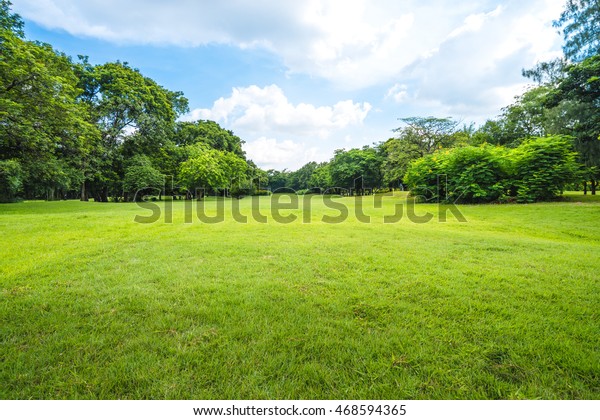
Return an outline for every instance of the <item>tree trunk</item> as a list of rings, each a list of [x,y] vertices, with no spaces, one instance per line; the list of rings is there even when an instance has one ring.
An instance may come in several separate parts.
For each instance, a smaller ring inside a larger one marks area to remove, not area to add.
[[[594,178],[592,181],[591,179],[591,195],[596,195],[596,190],[597,182]]]
[[[583,182],[584,190],[584,195],[587,195],[587,181],[585,181]]]
[[[81,185],[81,188],[80,201],[87,201],[89,200],[87,194],[86,188],[85,185],[85,181],[83,181]]]

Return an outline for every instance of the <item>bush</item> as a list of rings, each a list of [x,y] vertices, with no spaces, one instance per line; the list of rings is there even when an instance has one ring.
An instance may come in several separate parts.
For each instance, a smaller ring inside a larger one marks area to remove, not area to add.
[[[407,170],[404,180],[408,185],[412,195],[416,197],[420,197],[426,200],[439,200],[440,196],[440,192],[438,188],[439,182],[438,183],[439,175],[443,173],[442,164],[443,156],[438,152],[431,155],[427,155],[411,163]]]
[[[533,202],[553,199],[562,194],[566,186],[576,180],[579,172],[579,166],[576,162],[576,153],[572,151],[572,145],[568,138],[561,136],[552,136],[554,137],[535,138],[525,142],[515,149],[511,155],[511,171],[513,187],[518,202]]]
[[[438,151],[432,155],[428,155],[412,163],[408,169],[405,180],[414,196],[419,196],[427,200],[472,203],[485,203],[500,199],[505,193],[505,181],[507,177],[507,172],[503,149],[485,145],[480,147],[471,146]]]
[[[271,191],[262,189],[259,189],[255,191],[253,195],[258,196],[269,196],[271,195]]]
[[[445,171],[448,177],[447,186],[447,197],[450,202],[485,203],[496,201],[504,197],[506,193],[507,166],[505,149],[485,145],[480,147],[464,147],[446,151],[447,155],[444,165]]]
[[[561,194],[567,184],[576,181],[579,170],[576,160],[576,155],[568,138],[559,136],[530,139],[514,150],[486,145],[478,147],[471,146],[438,151],[412,162],[408,169],[404,180],[408,185],[412,195],[431,201],[467,203],[487,203],[497,201],[510,201],[511,196],[519,202],[531,202],[552,199]]]

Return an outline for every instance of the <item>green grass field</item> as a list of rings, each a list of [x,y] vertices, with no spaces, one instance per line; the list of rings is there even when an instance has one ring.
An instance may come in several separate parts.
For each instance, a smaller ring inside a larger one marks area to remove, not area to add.
[[[405,203],[404,196],[385,197],[382,208],[374,208],[372,198],[364,198],[364,212],[373,217],[368,225],[351,216],[342,224],[323,223],[322,216],[339,214],[313,197],[311,223],[235,222],[228,213],[223,224],[184,223],[184,202],[173,202],[173,223],[135,224],[134,216],[151,214],[133,203],[27,202],[0,206],[0,399],[532,399],[599,399],[600,391],[600,199],[573,193],[563,202],[523,205],[459,206],[467,222],[461,223],[449,214],[447,223],[439,223],[436,205],[417,205],[416,212],[437,215],[430,223],[416,224],[405,217],[398,223],[383,223],[383,215],[393,214],[395,203]],[[250,216],[251,198],[240,200],[241,213]],[[268,215],[269,197],[260,200],[261,211]],[[347,198],[335,200],[346,204],[353,214],[354,200]],[[301,209],[283,212],[303,217]]]

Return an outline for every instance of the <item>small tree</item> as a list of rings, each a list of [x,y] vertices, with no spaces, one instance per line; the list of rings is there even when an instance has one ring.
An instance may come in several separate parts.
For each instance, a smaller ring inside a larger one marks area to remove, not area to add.
[[[126,169],[123,183],[124,191],[133,195],[130,197],[136,201],[141,201],[143,196],[157,191],[161,191],[164,186],[164,175],[153,167],[148,157],[138,155],[133,158],[129,167]]]

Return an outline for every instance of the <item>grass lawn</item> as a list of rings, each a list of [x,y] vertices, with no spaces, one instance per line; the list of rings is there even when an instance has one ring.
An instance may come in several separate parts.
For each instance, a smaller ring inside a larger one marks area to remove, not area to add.
[[[353,216],[354,198],[336,199],[350,208],[350,217],[343,223],[323,223],[322,216],[340,213],[313,197],[311,223],[302,223],[302,210],[284,210],[301,218],[289,224],[256,222],[238,223],[228,213],[221,224],[184,223],[185,202],[173,202],[173,223],[136,224],[133,217],[151,212],[129,203],[34,202],[0,205],[0,399],[559,399],[600,399],[600,198],[571,193],[562,202],[527,205],[459,206],[467,222],[461,223],[450,214],[446,223],[438,222],[436,205],[417,205],[418,215],[429,211],[436,217],[429,223],[415,224],[406,217],[396,223],[383,223],[383,216],[393,214],[394,204],[406,202],[403,195],[384,198],[382,208],[374,208],[372,198],[364,198],[364,212],[371,216],[371,223],[361,223]],[[248,197],[238,202],[242,214],[250,215],[252,202]],[[268,214],[270,199],[264,196],[259,202],[262,213]]]

